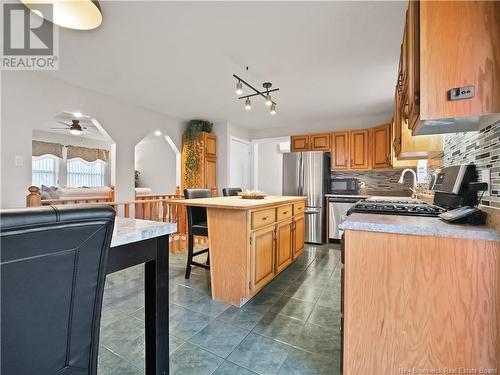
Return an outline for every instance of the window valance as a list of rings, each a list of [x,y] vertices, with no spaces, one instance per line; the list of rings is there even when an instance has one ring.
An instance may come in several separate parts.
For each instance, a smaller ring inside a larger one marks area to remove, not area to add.
[[[62,150],[63,146],[61,144],[41,141],[33,140],[32,143],[32,155],[35,156],[39,156],[47,154],[53,155],[57,157],[62,158]]]
[[[101,160],[105,162],[109,162],[109,151],[103,149],[82,147],[74,146],[67,146],[67,159],[80,158],[86,161],[91,162],[98,160]]]

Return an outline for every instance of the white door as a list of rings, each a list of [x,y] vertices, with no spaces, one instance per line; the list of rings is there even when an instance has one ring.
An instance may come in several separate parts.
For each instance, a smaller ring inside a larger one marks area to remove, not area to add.
[[[250,189],[250,143],[244,140],[233,137],[231,137],[230,146],[230,164],[229,187],[241,187],[243,191]]]

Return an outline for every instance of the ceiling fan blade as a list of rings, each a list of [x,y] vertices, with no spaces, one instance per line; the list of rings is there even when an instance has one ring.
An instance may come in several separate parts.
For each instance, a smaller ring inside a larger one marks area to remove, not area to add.
[[[68,130],[68,128],[58,128],[52,127],[54,128],[49,128],[51,129],[64,130]]]
[[[71,125],[63,122],[61,121],[56,121],[59,123],[68,127],[72,126]]]

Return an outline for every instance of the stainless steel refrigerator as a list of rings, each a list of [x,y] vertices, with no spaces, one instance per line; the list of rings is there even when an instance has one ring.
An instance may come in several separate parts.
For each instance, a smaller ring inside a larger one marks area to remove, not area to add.
[[[322,243],[324,238],[325,203],[325,199],[324,195],[327,191],[330,172],[330,159],[329,155],[323,152],[292,152],[283,154],[283,183],[282,194],[288,196],[307,196],[305,211],[305,241],[312,243]]]

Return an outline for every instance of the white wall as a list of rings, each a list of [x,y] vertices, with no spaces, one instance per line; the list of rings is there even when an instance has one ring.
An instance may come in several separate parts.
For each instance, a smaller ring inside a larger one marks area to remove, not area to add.
[[[274,138],[255,140],[252,142],[253,148],[253,185],[254,189],[258,190],[270,195],[282,195],[283,157],[283,153],[279,151],[279,147],[280,143],[289,143],[288,137],[283,137],[281,138]]]
[[[250,130],[250,139],[261,139],[275,137],[281,137],[299,134],[309,134],[319,132],[326,132],[339,131],[351,129],[358,129],[371,127],[389,122],[391,118],[392,114],[383,114],[373,116],[342,119],[332,119],[331,123],[317,124],[309,122],[305,122],[303,125],[290,127],[282,127],[270,128],[254,129]]]
[[[117,143],[112,149],[112,154],[116,159],[116,167],[112,175],[112,182],[116,188],[116,199],[120,201],[134,200],[134,147],[145,135],[157,130],[169,135],[180,149],[182,131],[184,127],[184,121],[175,117],[171,117],[85,89],[80,88],[51,78],[41,72],[13,71],[3,71],[1,79],[1,185],[0,183],[1,207],[24,207],[27,188],[31,183],[31,148],[32,132],[40,122],[50,120],[63,111],[78,111],[92,116],[103,126],[111,138]]]
[[[153,193],[167,193],[174,194],[176,187],[176,154],[163,136],[157,136],[153,134],[147,136],[136,145],[135,150],[135,169],[141,172],[139,179],[139,187],[146,187],[151,188]]]

